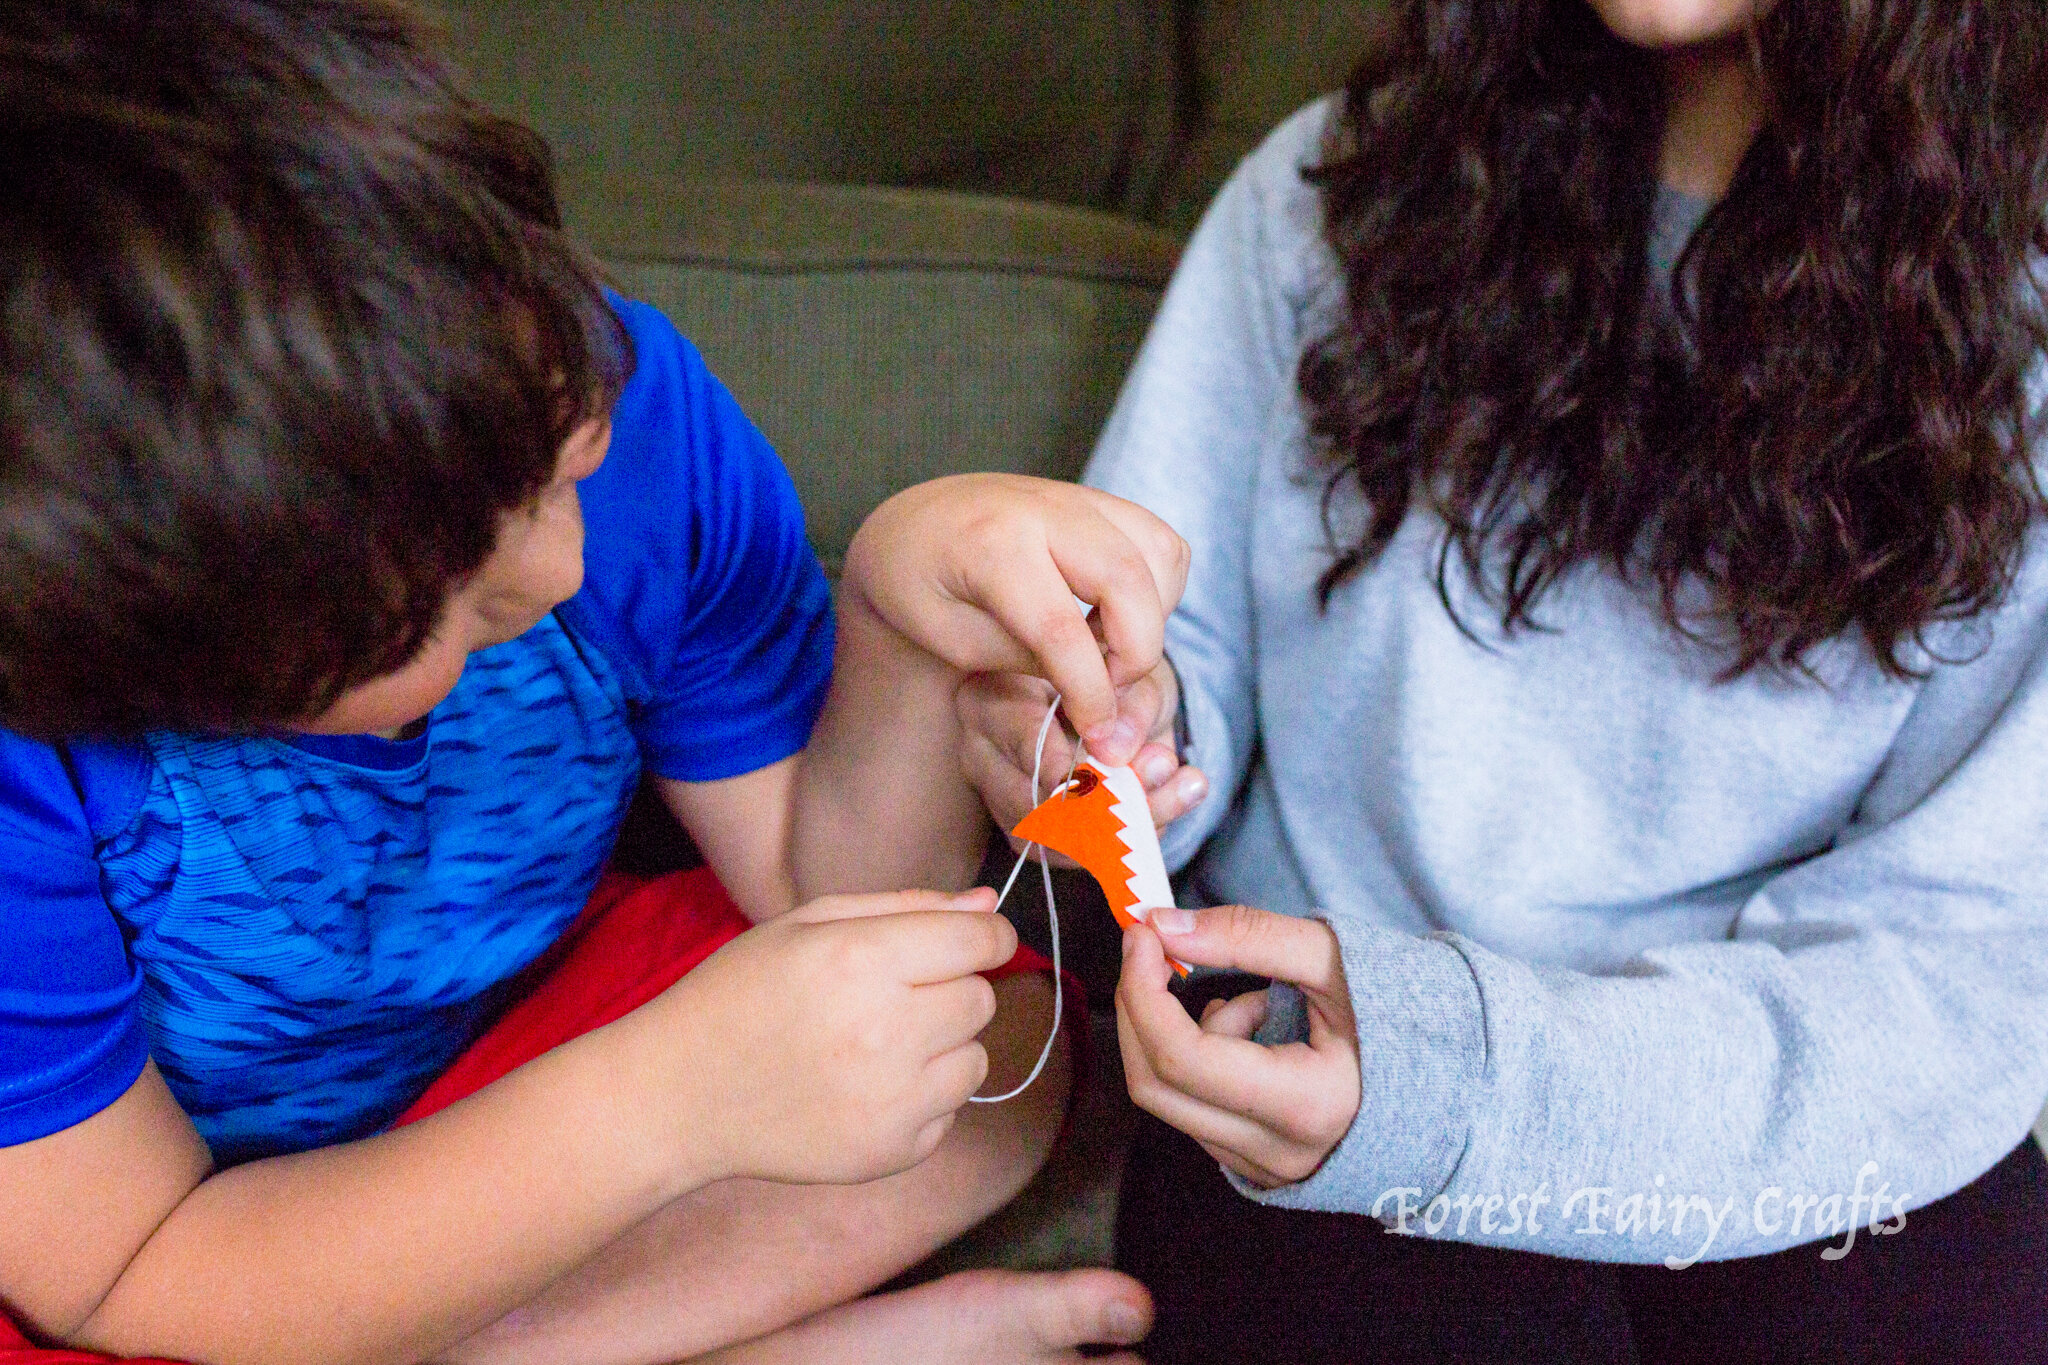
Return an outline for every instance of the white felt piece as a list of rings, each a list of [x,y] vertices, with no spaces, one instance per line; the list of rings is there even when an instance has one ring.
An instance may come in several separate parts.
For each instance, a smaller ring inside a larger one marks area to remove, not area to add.
[[[1173,906],[1174,902],[1149,805],[1141,781],[1129,766],[1108,767],[1092,759],[1086,759],[1102,776],[1113,798],[1112,811],[1119,821],[1119,838],[1130,851],[1122,861],[1131,874],[1126,885],[1136,899],[1133,916],[1143,920],[1148,909]]]
[[[1122,862],[1131,875],[1125,885],[1137,899],[1129,914],[1140,922],[1147,919],[1152,909],[1173,907],[1175,903],[1142,782],[1129,766],[1107,767],[1088,758],[1083,749],[1083,759],[1103,775],[1104,784],[1113,796],[1111,811],[1118,821],[1119,839],[1129,850]],[[1167,959],[1183,976],[1190,970],[1187,964],[1169,954]]]

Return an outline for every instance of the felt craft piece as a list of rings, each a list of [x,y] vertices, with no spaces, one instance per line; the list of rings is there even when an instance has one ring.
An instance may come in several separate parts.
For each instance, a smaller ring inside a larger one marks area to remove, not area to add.
[[[1070,778],[1016,826],[1012,835],[1068,857],[1088,871],[1099,884],[1119,925],[1126,928],[1144,921],[1151,908],[1172,908],[1174,901],[1142,783],[1130,767],[1101,765],[1083,753]],[[1169,956],[1169,961],[1184,978],[1189,974],[1188,966]]]

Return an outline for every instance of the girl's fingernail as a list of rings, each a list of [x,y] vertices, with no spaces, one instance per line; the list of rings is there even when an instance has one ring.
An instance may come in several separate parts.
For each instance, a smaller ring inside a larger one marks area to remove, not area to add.
[[[1189,773],[1181,779],[1178,790],[1180,798],[1184,803],[1191,807],[1206,798],[1208,787],[1206,779],[1198,773]]]
[[[1164,754],[1155,752],[1144,759],[1137,769],[1138,776],[1148,788],[1155,787],[1170,777],[1176,766],[1173,760]]]
[[[1196,917],[1193,911],[1180,908],[1166,907],[1153,911],[1149,919],[1157,931],[1163,934],[1184,934],[1192,932],[1196,926]]]
[[[1145,1324],[1144,1318],[1138,1308],[1121,1302],[1110,1305],[1106,1311],[1106,1324],[1113,1340],[1119,1343],[1134,1343],[1144,1334]]]
[[[1127,719],[1120,718],[1115,721],[1092,727],[1087,736],[1091,749],[1107,753],[1121,754],[1136,747],[1140,738],[1135,724]]]

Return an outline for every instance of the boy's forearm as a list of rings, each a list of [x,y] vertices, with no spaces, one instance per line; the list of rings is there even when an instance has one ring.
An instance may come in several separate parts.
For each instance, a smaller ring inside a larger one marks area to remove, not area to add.
[[[827,893],[885,890],[914,886],[950,890],[967,885],[978,867],[989,826],[984,807],[960,770],[959,726],[952,700],[963,674],[909,642],[878,616],[851,573],[840,592],[833,687],[798,774],[792,853],[799,900]]]
[[[626,1035],[649,1021],[630,1016],[554,1051],[425,1121],[359,1142],[258,1162],[215,1175],[186,1197],[145,1244],[94,1314],[68,1338],[75,1344],[125,1354],[165,1355],[230,1365],[344,1362],[362,1365],[425,1360],[498,1319],[682,1192],[718,1177],[708,1153],[695,1171],[665,1136],[688,1128],[684,1116],[651,1113],[650,1091],[634,1073]]]

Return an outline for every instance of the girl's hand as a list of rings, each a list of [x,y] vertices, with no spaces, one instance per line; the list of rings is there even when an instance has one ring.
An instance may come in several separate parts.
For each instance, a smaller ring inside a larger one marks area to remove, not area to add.
[[[1298,1182],[1316,1171],[1349,1129],[1360,1105],[1361,1083],[1356,1026],[1335,935],[1327,924],[1239,906],[1202,910],[1155,910],[1150,923],[1125,932],[1123,972],[1116,997],[1119,1034],[1128,1087],[1136,1104],[1195,1139],[1226,1168],[1263,1189]],[[1165,958],[1166,951],[1191,964],[1238,968],[1299,986],[1309,1010],[1309,1041],[1268,1047],[1250,1041],[1267,1014],[1264,990],[1211,1004],[1198,1025],[1167,989],[1174,975]]]
[[[870,515],[849,550],[843,587],[857,593],[878,618],[910,643],[960,673],[1029,673],[1049,680],[1064,696],[1064,708],[1093,752],[1111,764],[1131,761],[1146,733],[1119,711],[1118,692],[1148,677],[1162,662],[1164,622],[1185,586],[1189,547],[1165,522],[1134,504],[1082,486],[1004,474],[967,474],[930,481],[899,493]],[[1096,606],[1092,623],[1075,602],[1076,596]]]
[[[1015,673],[983,673],[968,678],[955,693],[955,709],[963,730],[962,771],[1003,829],[1013,828],[1072,766],[1076,744],[1066,729],[1057,725],[1048,733],[1040,766],[1040,791],[1032,793],[1031,780],[1038,735],[1054,689],[1038,678]],[[1154,824],[1162,827],[1198,806],[1209,791],[1206,777],[1199,769],[1181,762],[1173,739],[1178,683],[1170,664],[1163,660],[1153,671],[1117,692],[1117,718],[1144,738],[1131,765],[1147,791]]]
[[[791,1183],[855,1183],[907,1169],[930,1155],[988,1072],[988,1056],[977,1038],[996,1013],[995,989],[977,973],[1006,963],[1017,948],[1014,927],[994,910],[994,893],[982,887],[956,896],[924,891],[819,898],[735,938],[628,1020],[638,1029],[638,1089],[655,1109],[649,1120],[667,1143],[709,1145],[709,1178],[745,1176]]]

